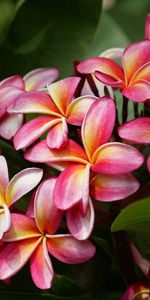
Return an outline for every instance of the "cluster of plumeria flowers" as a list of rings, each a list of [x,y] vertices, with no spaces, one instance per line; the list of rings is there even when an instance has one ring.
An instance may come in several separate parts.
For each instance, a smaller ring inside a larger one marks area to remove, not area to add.
[[[51,287],[53,281],[54,273],[50,257],[52,255],[63,263],[76,264],[86,262],[95,255],[95,246],[88,240],[93,230],[95,217],[94,206],[95,200],[102,202],[110,202],[123,199],[135,193],[140,188],[140,183],[132,173],[143,165],[145,156],[136,148],[136,144],[150,144],[150,117],[141,116],[118,126],[114,91],[118,88],[124,97],[124,101],[132,101],[136,104],[140,102],[148,104],[150,97],[150,17],[148,16],[146,22],[146,38],[142,41],[131,44],[125,49],[111,49],[106,51],[98,57],[90,58],[75,64],[75,75],[58,81],[58,70],[54,68],[42,68],[31,71],[22,78],[18,75],[12,76],[0,82],[0,134],[1,138],[12,141],[15,149],[20,151],[26,160],[36,163],[36,167],[27,168],[18,173],[9,182],[7,162],[4,156],[0,156],[0,269],[0,280],[6,280],[16,274],[26,263],[30,258],[30,267],[32,279],[38,288],[47,289]],[[20,213],[15,208],[15,202],[38,185],[37,189],[33,193],[26,213]],[[41,182],[43,175],[43,170],[37,167],[37,163],[47,165],[46,170],[55,169],[61,173],[55,177],[50,177],[49,172],[43,176],[47,178]],[[61,224],[64,217],[69,233],[62,233]],[[141,259],[140,254],[136,255],[138,250],[132,245],[134,256],[140,258],[135,260],[137,264]],[[122,66],[114,60],[120,56],[122,62]],[[148,170],[150,171],[150,155],[147,161]],[[32,120],[27,121],[28,114],[33,114]]]

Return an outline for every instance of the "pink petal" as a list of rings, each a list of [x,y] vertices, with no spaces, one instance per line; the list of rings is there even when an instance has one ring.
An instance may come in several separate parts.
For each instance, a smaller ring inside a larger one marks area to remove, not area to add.
[[[73,125],[81,126],[84,118],[89,109],[94,102],[94,101],[98,99],[97,97],[91,96],[83,96],[76,99],[69,105],[66,113],[67,117],[67,122]]]
[[[113,143],[109,143],[102,146],[94,153],[93,160],[96,163],[92,166],[92,170],[95,172],[106,174],[123,174],[131,172],[136,169],[140,167],[143,163],[144,162],[144,158],[142,154],[135,148],[131,146],[124,144],[115,142]]]
[[[145,29],[145,38],[149,40],[150,40],[150,14],[148,14],[146,18]]]
[[[107,58],[101,57],[92,57],[94,58],[85,59],[87,60],[83,61],[77,65],[77,69],[79,73],[84,74],[90,74],[96,72],[94,71],[99,71],[110,76],[117,81],[120,80],[124,80],[124,75],[122,67],[119,64],[112,60]]]
[[[125,97],[130,99],[136,102],[142,102],[147,100],[150,99],[150,84],[147,82],[143,80],[142,80],[135,82],[134,85],[130,86],[126,88],[122,89],[122,93]]]
[[[24,157],[28,160],[34,162],[57,163],[55,162],[69,162],[67,161],[73,162],[77,162],[86,164],[87,162],[87,158],[83,148],[71,139],[68,139],[64,147],[60,149],[55,149],[51,150],[48,146],[46,141],[44,140],[39,143],[25,153]]]
[[[9,86],[5,86],[0,88],[0,117],[4,115],[6,112],[9,106],[12,105],[19,96],[24,94],[24,91],[20,89],[13,87]]]
[[[147,166],[149,173],[150,171],[150,156],[149,154],[147,161]]]
[[[73,99],[75,92],[80,81],[80,78],[78,77],[69,77],[67,78],[52,84],[48,86],[48,90],[50,95],[58,108],[63,115],[65,115],[66,111],[67,108],[69,104]]]
[[[124,50],[124,48],[111,48],[106,50],[100,54],[100,57],[111,58],[111,59],[118,58],[122,57]]]
[[[84,217],[83,214],[82,216],[80,204],[81,203],[77,204],[67,211],[66,216],[67,214],[67,225],[71,234],[77,239],[80,240],[84,240],[89,238],[93,229],[95,216],[94,211],[93,205],[91,200],[89,200],[89,204],[88,207],[87,212]]]
[[[87,211],[87,207],[89,198],[89,176],[90,168],[87,164],[87,166],[80,164],[74,164],[69,167],[62,172],[59,176],[56,183],[54,191],[54,200],[56,205],[59,209],[66,210],[72,207],[77,203],[82,200],[83,210],[84,215]]]
[[[115,105],[114,101],[110,98],[106,97],[104,97],[99,100],[95,101],[90,108],[83,122],[82,129],[82,138],[85,149],[90,161],[92,160],[92,157],[96,149],[101,145],[105,143],[110,139],[113,129],[115,121]]]
[[[148,117],[140,117],[142,118],[137,118],[133,120],[126,123],[119,127],[118,132],[120,137],[134,143],[142,144],[146,144],[150,143],[150,118]]]
[[[19,199],[24,195],[33,189],[40,181],[43,175],[43,170],[38,168],[27,168],[23,170],[15,175],[11,180],[7,186],[6,191],[6,200],[9,206],[15,202]]]
[[[9,115],[0,122],[0,135],[4,138],[8,140],[9,140],[14,136],[17,131],[21,126],[23,122],[23,115],[21,114],[12,114],[10,115]]]
[[[68,127],[65,118],[61,118],[60,120],[59,118],[59,123],[55,125],[49,130],[46,140],[49,147],[49,148],[54,149],[59,149],[59,148],[64,146],[67,141],[68,135]]]
[[[26,91],[28,91],[40,89],[45,87],[52,82],[56,80],[59,75],[59,73],[58,69],[54,68],[39,68],[31,71],[24,76],[25,86]]]
[[[40,239],[31,238],[26,240],[13,242],[5,246],[0,253],[0,279],[3,280],[8,278],[16,274],[26,263],[38,245],[41,239]]]
[[[148,275],[150,268],[150,261],[149,261],[146,259],[144,259],[138,250],[133,243],[129,244],[131,245],[131,249],[134,260],[134,261],[136,264],[141,270],[145,276],[149,276]]]
[[[22,214],[16,213],[12,213],[11,216],[11,225],[8,232],[5,233],[3,237],[3,241],[8,242],[12,242],[22,240],[29,238],[41,237],[39,236],[41,235],[38,229],[34,220],[35,219],[30,218],[27,216]]]
[[[9,177],[8,170],[7,162],[4,156],[0,155],[0,193],[3,194],[5,193],[5,190],[7,185],[9,181]],[[2,198],[1,200],[0,198],[0,204],[1,202]]]
[[[9,208],[5,205],[3,205],[3,208],[0,208],[0,239],[2,238],[4,233],[7,232],[10,227],[11,223],[11,214],[10,216]]]
[[[143,80],[148,82],[149,84],[150,82],[150,62],[147,63],[143,65],[145,66],[143,66],[135,73],[130,82],[130,86],[131,85],[137,82],[138,81]]]
[[[121,175],[123,174],[115,175],[111,175],[99,174],[92,178],[90,185],[90,193],[93,198],[97,200],[104,201],[104,202],[111,201],[119,200],[123,199],[136,192],[138,189],[140,185],[139,183],[133,175],[129,174]]]
[[[70,264],[76,264],[85,262],[92,258],[94,255],[96,250],[94,245],[89,241],[88,240],[82,241],[80,241],[74,238],[70,235],[65,234],[67,235],[61,235],[49,236],[49,240],[48,238],[47,243],[48,250],[51,254],[59,260],[65,263]]]
[[[34,209],[36,222],[38,227],[41,232],[47,232],[51,234],[55,233],[59,227],[61,223],[63,214],[61,213],[63,212],[58,209],[57,209],[54,203],[53,199],[53,195],[54,189],[57,179],[58,178],[52,178],[43,182],[42,182],[37,191],[35,196]]]
[[[149,62],[150,62],[150,50],[149,52],[150,46],[150,41],[148,40],[143,40],[145,41],[136,42],[128,46],[125,50],[123,56],[123,64],[125,72],[126,81],[126,85],[128,85],[134,74],[145,64]]]
[[[41,289],[47,289],[51,288],[54,275],[54,273],[50,258],[49,257],[49,256],[46,243],[46,239],[44,237],[43,242],[42,242],[38,245],[36,249],[32,255],[30,261],[30,267],[32,279],[36,286]]]
[[[9,107],[8,112],[11,113],[41,113],[54,115],[59,117],[61,116],[56,106],[48,94],[44,92],[40,91],[30,91],[32,92],[25,93],[19,97],[15,103]]]
[[[115,88],[116,87],[122,87],[123,85],[123,80],[117,79],[119,80],[117,80],[112,77],[111,76],[99,71],[95,71],[94,74],[97,79],[104,84],[106,84],[107,85]]]
[[[24,80],[23,80],[21,76],[17,75],[13,75],[15,76],[11,76],[1,81],[0,82],[0,88],[5,86],[9,86],[16,87],[16,88],[24,90],[25,88]]]
[[[21,127],[16,134],[14,138],[14,146],[16,150],[22,149],[27,147],[33,143],[36,140],[43,135],[45,131],[46,131],[52,126],[58,122],[58,119],[55,117],[48,116],[44,116],[42,117],[38,117],[28,122]]]

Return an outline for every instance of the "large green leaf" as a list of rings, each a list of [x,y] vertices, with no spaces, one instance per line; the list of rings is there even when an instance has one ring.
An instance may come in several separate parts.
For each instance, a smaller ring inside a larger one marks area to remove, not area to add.
[[[141,200],[133,203],[131,204],[121,211],[121,212],[114,221],[111,228],[112,232],[118,231],[121,230],[133,231],[140,232],[149,232],[150,228],[150,198],[146,198],[146,199]]]
[[[82,59],[87,51],[87,49],[93,38],[100,17],[101,7],[101,0],[78,0],[74,1],[68,0],[42,0],[27,0],[20,8],[13,22],[3,45],[0,49],[1,62],[0,62],[1,76],[6,76],[9,74],[20,73],[24,74],[31,69],[44,66],[55,66],[59,68],[62,76],[69,75],[72,71],[72,65],[74,60]]]
[[[125,47],[129,44],[129,40],[126,34],[125,33],[116,22],[113,18],[106,13],[103,12],[101,19],[98,25],[97,29],[93,42],[87,51],[87,56],[93,56],[98,55],[105,50],[109,48],[118,47]]]

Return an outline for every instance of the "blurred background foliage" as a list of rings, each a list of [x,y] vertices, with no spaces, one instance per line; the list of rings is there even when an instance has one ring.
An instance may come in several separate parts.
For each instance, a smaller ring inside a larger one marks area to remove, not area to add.
[[[98,55],[107,48],[116,47],[125,47],[130,43],[144,38],[144,29],[146,16],[150,11],[150,0],[103,0],[81,0],[0,0],[0,79],[15,74],[24,74],[34,68],[50,66],[59,68],[60,72],[60,78],[73,74],[73,61],[77,60],[81,60],[87,57]],[[39,291],[32,283],[30,276],[28,267],[14,277],[10,286],[3,283],[0,284],[0,300],[6,300],[21,299],[40,300],[44,299],[55,300],[102,300],[119,300],[126,286],[118,265],[116,253],[113,246],[113,240],[110,231],[110,226],[106,216],[102,212],[98,203],[97,206],[97,221],[92,239],[97,247],[97,255],[89,262],[79,266],[70,266],[59,263],[53,259],[53,263],[56,274],[54,284],[52,290],[47,292]],[[5,142],[0,141],[1,152],[7,157],[11,173],[12,174],[17,172],[28,165],[12,147]],[[113,230],[128,230],[129,225],[135,226],[141,215],[141,227],[145,220],[145,216],[140,213],[142,208],[132,206],[130,215],[125,212],[116,222]],[[140,236],[138,233],[138,240],[143,241],[144,235]],[[148,214],[146,227],[150,225],[149,216]],[[126,222],[124,226],[124,215]],[[144,234],[148,234],[145,229]]]

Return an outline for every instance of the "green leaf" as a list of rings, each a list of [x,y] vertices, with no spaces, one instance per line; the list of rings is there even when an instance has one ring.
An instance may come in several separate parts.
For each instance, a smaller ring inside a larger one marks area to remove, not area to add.
[[[150,226],[150,198],[146,198],[139,201],[135,202],[131,204],[121,211],[121,212],[114,221],[111,228],[112,232],[118,231],[121,230],[133,231],[140,232],[149,232]]]
[[[109,13],[118,24],[120,27],[126,34],[130,39],[131,41],[135,41],[139,40],[144,39],[144,29],[146,14],[150,13],[149,12],[150,6],[149,0],[140,1],[134,0],[116,0],[115,4],[113,5],[111,10],[109,10]]]
[[[129,40],[127,36],[122,29],[118,25],[113,18],[106,13],[103,12],[99,23],[97,29],[94,40],[93,41],[91,45],[87,51],[87,56],[91,56],[100,55],[100,53],[109,48],[118,47],[125,47],[129,44]]]
[[[54,66],[59,68],[62,76],[70,75],[73,70],[72,65],[74,60],[83,59],[88,47],[92,40],[95,33],[100,16],[101,8],[101,0],[78,0],[74,1],[68,0],[42,0],[33,0],[31,1],[27,1],[20,7],[16,16],[11,26],[5,41],[0,50],[1,61],[0,62],[1,76],[6,76],[9,74],[20,73],[24,74],[28,71],[37,67]]]
[[[56,296],[52,294],[44,293],[38,292],[40,293],[31,293],[25,292],[27,293],[18,292],[0,291],[0,299],[3,300],[21,300],[19,299],[26,300],[43,300],[41,299],[50,300],[90,300],[94,299],[89,295],[87,295],[80,297],[70,297]]]
[[[67,296],[78,295],[78,296],[82,294],[82,292],[79,286],[74,281],[70,279],[65,276],[60,275],[56,274],[58,275],[55,274],[54,280],[52,288],[52,292],[55,294],[61,295],[63,296],[67,295]]]

